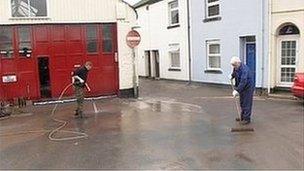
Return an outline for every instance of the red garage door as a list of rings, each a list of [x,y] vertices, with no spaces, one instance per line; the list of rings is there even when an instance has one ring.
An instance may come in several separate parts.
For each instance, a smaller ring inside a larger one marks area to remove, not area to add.
[[[3,53],[1,56],[1,77],[7,75],[16,75],[18,81],[5,83],[1,82],[2,94],[0,88],[1,98],[26,97],[34,99],[58,97],[63,89],[71,82],[71,73],[78,67],[87,61],[92,61],[93,65],[93,69],[89,72],[88,82],[92,90],[89,95],[94,96],[114,94],[118,94],[118,64],[115,60],[115,56],[117,52],[117,31],[116,24],[82,24],[66,25],[63,24],[59,25],[40,25],[18,26],[6,26],[0,27],[0,35],[1,29],[11,33],[12,46],[0,46],[0,50],[5,51],[12,49],[14,53],[9,57]],[[67,95],[72,95],[72,89],[70,89]],[[6,37],[2,44],[10,38]]]

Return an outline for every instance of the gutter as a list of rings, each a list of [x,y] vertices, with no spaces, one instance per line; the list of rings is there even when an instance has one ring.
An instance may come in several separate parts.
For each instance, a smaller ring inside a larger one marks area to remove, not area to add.
[[[148,0],[147,2],[143,3],[141,3],[141,1],[135,4],[134,7],[136,9],[146,5],[150,5],[164,0]]]
[[[268,47],[269,45],[268,50],[269,48],[268,53],[268,80],[267,91],[268,95],[270,94],[271,90],[271,72],[272,74],[271,66],[272,50],[271,52],[272,46],[271,48],[272,44],[272,33],[271,35],[272,31],[272,0],[268,0],[268,27],[269,31],[268,36],[269,38]]]
[[[265,69],[265,10],[266,10],[265,6],[265,2],[266,1],[262,0],[262,58],[263,56],[262,63],[262,78],[261,82],[262,92],[263,92],[264,85]]]
[[[192,68],[191,53],[191,25],[190,18],[191,20],[190,13],[190,0],[187,0],[187,25],[188,41],[188,52],[189,68],[189,80],[188,84],[191,84],[192,80],[192,76],[191,78],[192,72],[191,73]]]
[[[138,14],[135,7],[134,7],[127,2],[123,0],[120,1],[126,4],[131,8],[133,9],[136,15],[136,19],[138,19]]]

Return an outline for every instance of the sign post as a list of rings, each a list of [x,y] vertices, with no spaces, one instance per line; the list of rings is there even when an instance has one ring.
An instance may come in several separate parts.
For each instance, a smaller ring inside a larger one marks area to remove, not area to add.
[[[135,57],[135,46],[136,48],[139,44],[141,40],[140,34],[137,31],[133,30],[127,34],[126,41],[127,45],[131,48],[132,48],[132,56],[133,72],[133,85],[134,97],[137,98],[138,98],[138,84],[136,71],[136,67],[135,62],[136,62]]]

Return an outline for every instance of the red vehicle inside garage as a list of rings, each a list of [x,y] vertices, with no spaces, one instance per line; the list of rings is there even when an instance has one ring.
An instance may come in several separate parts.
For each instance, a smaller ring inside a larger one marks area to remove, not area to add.
[[[93,96],[116,94],[119,92],[117,50],[117,27],[115,23],[108,23],[106,24],[63,24],[41,25],[26,25],[0,26],[0,75],[1,79],[0,86],[0,99],[10,99],[18,97],[24,97],[28,99],[36,99],[58,97],[63,89],[71,82],[71,72],[81,65],[86,61],[93,61],[93,68],[89,73],[88,82],[92,90],[89,94]],[[72,89],[70,89],[68,95],[72,95]]]

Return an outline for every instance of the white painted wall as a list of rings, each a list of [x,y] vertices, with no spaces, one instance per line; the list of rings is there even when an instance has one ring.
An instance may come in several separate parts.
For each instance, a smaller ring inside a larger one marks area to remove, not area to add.
[[[133,87],[133,82],[132,51],[126,44],[126,35],[136,23],[136,12],[126,3],[121,0],[48,0],[48,16],[44,18],[36,19],[38,18],[11,18],[11,12],[10,5],[11,0],[0,0],[0,25],[17,24],[29,24],[52,23],[91,23],[96,22],[100,23],[111,22],[116,22],[118,29],[118,41],[119,77],[120,89],[128,89]]]
[[[188,80],[189,78],[188,74],[189,70],[188,63],[189,57],[188,59],[187,20],[187,11],[186,0],[179,0],[179,5],[180,27],[177,28],[167,29],[169,25],[168,6],[169,0],[165,0],[149,5],[149,10],[145,9],[147,5],[140,7],[136,9],[138,14],[138,23],[140,27],[136,30],[141,34],[142,40],[138,48],[138,72],[140,76],[147,76],[148,73],[145,61],[145,50],[159,50],[160,66],[160,78],[182,80]],[[181,71],[167,71],[170,67],[169,45],[173,43],[180,43],[180,49]]]
[[[229,81],[226,76],[231,72],[230,60],[232,56],[241,56],[240,36],[256,36],[256,81],[257,87],[267,87],[267,53],[268,55],[267,48],[268,44],[267,37],[268,23],[267,18],[267,0],[233,0],[233,4],[230,0],[220,0],[220,13],[221,21],[202,22],[205,18],[205,0],[191,0],[191,26],[192,34],[191,38],[193,43],[192,48],[192,59],[193,72],[192,76],[194,81],[203,82],[225,84],[229,84]],[[221,64],[222,74],[205,73],[207,62],[207,55],[205,42],[210,39],[219,39],[221,43]],[[265,16],[263,16],[263,4],[265,8]],[[265,43],[263,53],[263,38]],[[265,23],[263,26],[263,17],[265,19]],[[263,28],[265,29],[265,33],[263,33]]]
[[[271,31],[270,38],[271,48],[270,59],[271,65],[270,80],[271,78],[270,84],[270,88],[277,86],[278,80],[279,69],[278,68],[279,63],[278,60],[279,59],[278,54],[279,49],[278,48],[278,36],[277,34],[282,25],[286,23],[292,23],[298,27],[300,31],[299,42],[299,49],[297,63],[297,72],[304,72],[304,0],[272,0],[271,7],[272,11],[271,20]]]

